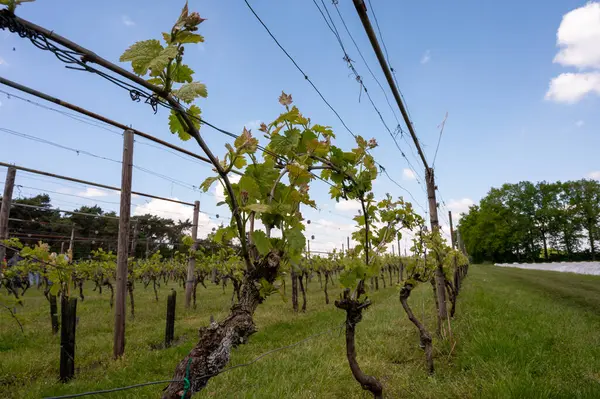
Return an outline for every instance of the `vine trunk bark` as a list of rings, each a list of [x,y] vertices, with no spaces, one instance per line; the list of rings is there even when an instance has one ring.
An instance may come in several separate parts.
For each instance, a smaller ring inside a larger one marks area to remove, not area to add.
[[[409,319],[417,328],[419,332],[421,344],[424,348],[426,360],[426,363],[429,374],[434,374],[434,369],[432,343],[432,337],[425,327],[415,316],[407,301],[413,288],[412,284],[405,284],[401,290],[399,295],[401,303]]]
[[[362,311],[370,305],[370,301],[367,299],[361,302],[357,299],[350,298],[350,290],[346,288],[341,299],[335,301],[335,306],[346,311],[345,333],[346,341],[346,350],[347,358],[352,373],[354,377],[364,390],[370,391],[375,399],[383,399],[383,386],[375,377],[368,375],[362,371],[356,359],[357,355],[355,341],[355,334],[356,326],[362,319]],[[360,292],[361,288],[356,290]],[[363,284],[362,280],[359,285]]]
[[[203,389],[211,378],[219,374],[225,367],[229,361],[232,349],[247,342],[250,336],[257,331],[253,318],[254,312],[259,304],[263,301],[256,283],[264,279],[268,282],[273,283],[277,276],[281,254],[272,251],[269,255],[256,264],[251,271],[247,271],[242,282],[239,302],[233,305],[228,316],[220,322],[213,322],[207,327],[199,328],[199,341],[186,357],[179,363],[172,378],[173,382],[164,390],[163,399],[186,399]],[[185,392],[183,379],[188,378],[190,384],[189,389]]]

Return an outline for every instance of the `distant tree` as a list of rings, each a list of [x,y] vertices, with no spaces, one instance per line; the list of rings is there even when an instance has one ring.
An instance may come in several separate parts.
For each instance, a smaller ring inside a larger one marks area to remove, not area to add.
[[[525,181],[514,184],[505,184],[499,188],[492,188],[479,204],[471,207],[461,220],[458,227],[468,252],[475,262],[488,261],[499,262],[526,261],[538,261],[542,255],[544,260],[557,259],[595,259],[596,246],[600,233],[600,183],[592,180],[580,180],[572,182],[557,183],[540,182],[536,184]],[[582,237],[587,237],[589,251],[581,251],[581,241]]]
[[[594,180],[590,180],[582,179],[572,184],[571,187],[573,194],[571,204],[575,207],[577,214],[582,220],[584,229],[587,231],[588,239],[591,255],[591,259],[595,261],[595,244],[598,239],[600,231],[599,227],[600,217],[600,183]]]

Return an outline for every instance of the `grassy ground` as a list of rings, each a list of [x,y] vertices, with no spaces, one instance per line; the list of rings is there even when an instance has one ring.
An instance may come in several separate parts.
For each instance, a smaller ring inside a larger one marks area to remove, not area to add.
[[[384,384],[386,398],[600,398],[600,277],[473,265],[460,297],[456,319],[452,324],[456,345],[435,342],[436,376],[428,377],[425,372],[423,354],[418,347],[417,333],[402,311],[395,287],[372,293],[373,305],[358,326],[357,343],[360,363],[365,372],[378,377]],[[185,313],[182,302],[183,293],[179,287],[176,332],[181,341],[170,349],[153,349],[163,340],[167,288],[163,285],[156,303],[151,289],[145,290],[139,283],[136,289],[136,319],[127,323],[126,357],[118,361],[112,361],[112,317],[106,292],[101,296],[88,289],[86,300],[78,303],[79,324],[77,331],[77,378],[68,384],[57,383],[59,347],[59,337],[51,335],[47,301],[38,291],[32,290],[26,294],[25,306],[18,315],[26,328],[23,336],[6,312],[0,313],[0,398],[35,398],[109,388],[170,378],[175,364],[193,347],[199,326],[207,324],[212,314],[217,320],[226,314],[230,299],[229,289],[224,293],[219,287],[199,288],[199,309]],[[197,398],[368,398],[351,376],[345,357],[344,336],[336,331],[270,355],[247,367],[238,368],[214,378]],[[293,315],[290,302],[285,303],[276,294],[258,309],[256,319],[260,331],[234,352],[230,365],[247,362],[266,351],[296,342],[308,336],[342,324],[345,315],[332,305],[325,305],[316,277],[309,286],[308,313]],[[433,328],[432,300],[429,286],[422,286],[411,295],[412,307]],[[101,396],[107,398],[157,398],[164,384]],[[339,294],[339,289],[329,293],[333,299]]]

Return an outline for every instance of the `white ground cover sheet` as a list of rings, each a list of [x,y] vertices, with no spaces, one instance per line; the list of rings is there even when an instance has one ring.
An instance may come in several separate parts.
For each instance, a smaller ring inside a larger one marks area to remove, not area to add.
[[[554,263],[529,263],[525,264],[513,263],[497,263],[496,266],[505,267],[512,267],[525,269],[542,270],[564,272],[568,272],[580,274],[600,275],[600,262],[556,262]]]

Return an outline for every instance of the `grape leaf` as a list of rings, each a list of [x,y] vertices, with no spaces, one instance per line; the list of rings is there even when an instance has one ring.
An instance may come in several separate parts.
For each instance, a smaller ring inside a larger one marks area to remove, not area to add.
[[[212,177],[209,177],[204,180],[204,181],[200,186],[201,189],[205,192],[207,192],[212,184],[219,179],[215,176]]]
[[[151,62],[163,51],[163,47],[158,40],[152,39],[134,43],[134,44],[127,49],[121,56],[119,60],[122,62],[131,61],[132,67],[135,73],[141,76],[143,76],[147,74]]]
[[[284,105],[286,106],[291,104],[292,102],[292,95],[289,95],[282,91],[282,93],[279,99],[280,104]]]
[[[173,94],[181,100],[189,104],[195,100],[199,96],[206,98],[207,96],[207,90],[205,85],[201,83],[197,82],[192,82],[182,86],[178,89],[173,91]]]
[[[184,64],[180,64],[173,67],[170,77],[174,82],[183,83],[191,83],[193,80],[192,76],[194,72],[190,67]]]
[[[252,137],[251,131],[244,127],[242,134],[237,137],[234,142],[234,146],[239,150],[243,150],[242,153],[247,152],[251,153],[255,152],[258,144],[258,140]]]
[[[294,149],[298,144],[300,140],[300,133],[298,129],[293,128],[286,131],[284,135],[273,135],[273,136],[269,145],[276,153],[286,154]]]
[[[161,77],[153,77],[155,78],[148,79],[147,82],[151,84],[159,86],[162,88],[164,85],[164,83]]]
[[[176,57],[178,53],[178,50],[176,46],[170,45],[162,50],[149,64],[148,67],[151,76],[159,76],[164,70],[167,67],[168,63]]]
[[[234,165],[235,168],[240,169],[244,167],[247,163],[247,159],[242,156],[239,156],[235,158]]]
[[[188,141],[191,137],[187,132],[181,122],[176,110],[171,110],[169,118],[169,126],[170,130],[173,134],[177,134],[182,141]],[[200,108],[195,105],[192,105],[187,112],[190,116],[189,118],[192,122],[194,126],[198,129],[200,128],[200,123],[199,119],[201,112]]]
[[[252,232],[252,239],[260,255],[263,256],[267,254],[273,247],[271,242],[264,231],[259,230]]]
[[[305,248],[306,240],[304,234],[302,233],[300,225],[299,226],[289,229],[285,231],[285,236],[289,246],[290,250],[296,252],[301,251]]]
[[[252,204],[245,207],[248,210],[257,212],[266,213],[270,212],[272,208],[269,205],[265,204]]]
[[[260,189],[258,185],[254,179],[248,176],[243,175],[238,183],[240,191],[246,191],[248,194],[248,199],[251,200],[260,198]]]
[[[191,43],[195,43],[204,42],[204,37],[198,34],[187,31],[180,31],[182,32],[178,32],[176,36],[174,41],[181,44]]]

